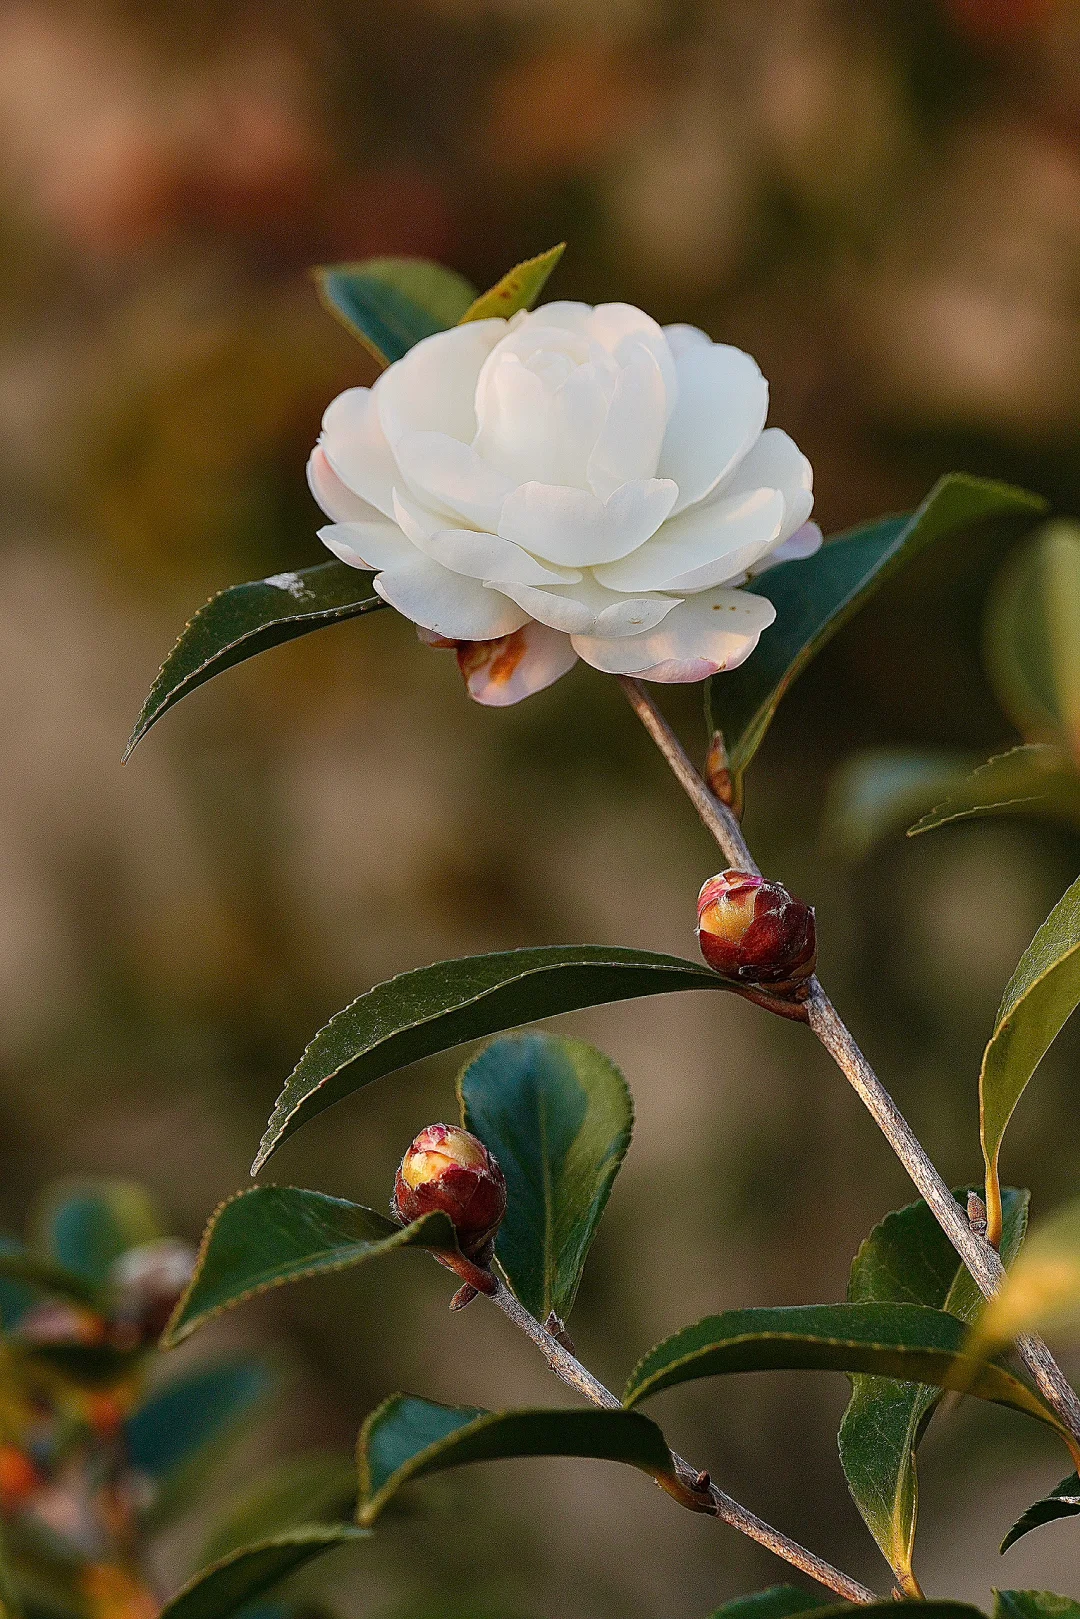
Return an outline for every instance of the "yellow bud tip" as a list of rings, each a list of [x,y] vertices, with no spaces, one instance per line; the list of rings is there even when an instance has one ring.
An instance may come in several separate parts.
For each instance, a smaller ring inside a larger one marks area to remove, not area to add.
[[[482,1144],[467,1131],[454,1126],[432,1125],[422,1131],[406,1154],[401,1166],[401,1175],[408,1188],[413,1189],[439,1178],[445,1171],[453,1166],[483,1172],[488,1168],[488,1157]]]

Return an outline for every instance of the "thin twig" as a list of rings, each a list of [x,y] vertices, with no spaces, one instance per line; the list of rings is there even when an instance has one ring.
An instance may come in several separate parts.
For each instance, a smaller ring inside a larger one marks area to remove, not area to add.
[[[672,1459],[681,1483],[688,1492],[703,1498],[706,1489],[711,1500],[713,1514],[848,1601],[866,1603],[878,1600],[873,1592],[754,1515],[673,1451]],[[540,1350],[554,1374],[570,1388],[603,1409],[622,1410],[622,1403],[524,1307],[500,1280],[489,1298]]]
[[[864,1103],[985,1297],[996,1294],[1006,1273],[998,1254],[971,1226],[965,1214],[815,977],[805,1004],[806,1021]],[[628,700],[726,857],[734,867],[759,875],[735,814],[710,791],[645,688],[633,678],[619,677]],[[1080,1468],[1080,1401],[1042,1339],[1025,1335],[1017,1340],[1016,1349],[1046,1401],[1065,1425]]]

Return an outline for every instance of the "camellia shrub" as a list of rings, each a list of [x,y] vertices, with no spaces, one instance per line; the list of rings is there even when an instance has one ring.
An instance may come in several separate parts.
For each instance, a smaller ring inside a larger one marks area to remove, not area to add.
[[[759,872],[739,825],[744,776],[787,688],[841,624],[920,550],[995,524],[1021,531],[1042,519],[1040,498],[964,474],[943,478],[916,511],[877,519],[821,543],[808,461],[780,427],[767,426],[768,387],[752,358],[687,326],[662,327],[628,304],[536,303],[562,249],[520,265],[485,295],[431,263],[386,259],[317,272],[322,297],[384,366],[373,388],[352,388],[330,403],[308,470],[332,561],[225,590],[195,614],[155,680],[130,747],[181,698],[221,671],[284,641],[389,607],[414,623],[423,646],[454,653],[471,699],[497,707],[530,697],[580,660],[617,682],[718,846],[721,870],[704,881],[697,906],[701,961],[592,943],[526,948],[422,966],[366,991],[316,1033],[279,1096],[253,1167],[256,1175],[283,1141],[331,1104],[425,1056],[485,1040],[459,1074],[456,1119],[431,1123],[386,1172],[389,1213],[309,1190],[258,1185],[235,1194],[210,1219],[194,1271],[163,1332],[167,1348],[266,1288],[420,1249],[453,1274],[452,1309],[493,1306],[534,1345],[581,1405],[490,1411],[396,1393],[368,1416],[360,1432],[353,1516],[276,1527],[210,1564],[165,1610],[189,1619],[227,1619],[329,1545],[370,1534],[401,1487],[441,1470],[502,1457],[581,1456],[638,1468],[685,1510],[712,1516],[764,1546],[817,1585],[781,1585],[718,1610],[769,1617],[901,1599],[969,1619],[979,1610],[922,1593],[914,1565],[918,1445],[946,1392],[998,1404],[1053,1431],[1067,1465],[1080,1463],[1080,1402],[1038,1332],[1080,1300],[1076,1212],[1068,1208],[1026,1240],[1029,1195],[999,1181],[1002,1140],[1016,1102],[1080,995],[1080,882],[1055,907],[1008,983],[979,1077],[985,1179],[978,1186],[947,1187],[817,980],[814,909]],[[807,1028],[836,1062],[909,1173],[918,1199],[883,1219],[858,1250],[845,1300],[732,1310],[684,1325],[630,1368],[621,1394],[605,1388],[577,1358],[568,1325],[588,1253],[632,1135],[632,1103],[624,1076],[591,1045],[520,1026],[594,1004],[689,991],[736,994]],[[847,1485],[889,1569],[874,1592],[759,1518],[669,1444],[653,1413],[656,1396],[686,1381],[771,1369],[842,1371],[852,1384],[838,1439]],[[1027,556],[997,612],[999,658],[1034,715],[1023,750],[948,783],[947,804],[930,821],[1003,810],[1040,794],[1076,814],[1077,716],[1063,707],[1053,671],[1080,654],[1080,541],[1057,532],[1041,562]],[[699,772],[663,719],[655,694],[671,683],[704,683],[708,735]],[[1004,1533],[1004,1548],[1045,1521],[1080,1512],[1076,1471]],[[1080,1613],[1080,1604],[1045,1592],[1000,1590],[994,1599],[1003,1617]]]

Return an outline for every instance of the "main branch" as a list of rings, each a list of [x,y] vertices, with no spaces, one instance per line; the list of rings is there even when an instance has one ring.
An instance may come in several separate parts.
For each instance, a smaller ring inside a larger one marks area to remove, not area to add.
[[[815,977],[810,982],[810,995],[804,1004],[805,1020],[860,1097],[985,1297],[993,1297],[1006,1274],[998,1254],[972,1226],[955,1198]],[[629,677],[618,677],[631,705],[732,867],[759,873],[734,813],[713,795],[641,682]],[[1080,1467],[1080,1401],[1042,1339],[1024,1335],[1015,1346],[1043,1396],[1072,1436],[1074,1455]]]

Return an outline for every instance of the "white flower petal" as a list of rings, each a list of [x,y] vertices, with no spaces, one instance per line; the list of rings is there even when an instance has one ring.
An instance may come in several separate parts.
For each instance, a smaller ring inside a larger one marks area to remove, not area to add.
[[[509,706],[554,683],[578,661],[568,636],[537,622],[531,622],[511,634],[497,640],[469,642],[458,647],[457,657],[470,697],[486,706]]]
[[[785,513],[777,544],[783,544],[805,523],[813,507],[813,477],[810,463],[787,433],[778,428],[767,428],[760,436],[723,487],[722,498],[728,498],[764,487],[781,491],[785,502]]]
[[[690,344],[675,361],[678,383],[678,401],[669,422],[658,464],[658,476],[674,479],[680,488],[676,512],[705,497],[745,456],[764,426],[768,402],[768,387],[752,357],[731,346]]]
[[[655,320],[634,306],[622,302],[596,305],[585,328],[589,336],[604,347],[621,364],[626,364],[633,349],[643,343],[656,359],[662,375],[668,402],[668,415],[675,408],[679,395],[677,368],[665,333]]]
[[[506,320],[495,318],[461,324],[420,341],[381,375],[373,391],[385,437],[392,447],[408,432],[442,432],[470,444],[476,432],[475,400],[478,377],[488,356],[507,330]]]
[[[496,532],[500,510],[515,485],[489,465],[471,447],[440,432],[417,432],[405,435],[396,446],[397,461],[404,479],[426,506],[432,502],[444,513],[492,532]]]
[[[308,484],[312,494],[324,513],[336,523],[378,521],[380,517],[380,510],[357,495],[345,485],[333,470],[322,448],[317,446],[310,455],[306,470]]]
[[[670,511],[678,491],[673,483],[660,480],[626,483],[603,501],[586,491],[532,482],[522,484],[505,498],[497,532],[545,560],[563,566],[586,567],[611,561],[628,554],[655,533]]]
[[[696,591],[727,582],[768,551],[779,534],[785,511],[784,496],[776,489],[757,489],[751,494],[698,505],[665,522],[656,534],[628,557],[596,569],[596,577],[604,586],[621,591],[659,590]]]
[[[332,401],[323,417],[320,445],[332,470],[347,488],[389,517],[392,510],[392,490],[397,471],[393,454],[382,430],[371,388],[354,388],[345,391]]]
[[[668,397],[661,369],[653,352],[643,344],[635,343],[618,375],[603,424],[587,462],[586,475],[592,490],[604,500],[626,482],[647,480],[654,477],[666,428]]]
[[[526,622],[529,616],[497,590],[485,588],[481,583],[445,568],[427,557],[414,553],[411,558],[377,575],[373,587],[385,601],[415,623],[441,636],[458,640],[484,640],[512,633]]]
[[[373,571],[398,565],[416,555],[415,550],[396,525],[385,521],[339,524],[320,528],[317,536],[337,558],[350,566]]]
[[[717,590],[692,596],[677,605],[657,627],[641,635],[612,639],[576,634],[573,639],[574,648],[585,661],[604,672],[642,676],[665,681],[703,680],[708,674],[736,667],[750,654],[763,630],[775,620],[775,609],[766,599],[741,591]]]
[[[783,562],[804,560],[813,555],[821,548],[823,541],[822,531],[815,522],[806,522],[791,537],[773,549],[757,564],[749,569],[751,576],[756,576]]]
[[[555,583],[577,583],[583,578],[579,570],[545,566],[513,543],[488,532],[447,527],[444,521],[398,490],[394,494],[395,517],[404,535],[419,550],[444,566],[474,578],[498,583],[505,579],[536,585]]]
[[[631,596],[609,591],[586,577],[575,587],[536,588],[507,581],[499,587],[539,622],[566,633],[616,637],[634,636],[655,626],[679,604],[680,598],[666,595]]]
[[[504,580],[498,587],[530,617],[553,629],[568,633],[590,630],[594,627],[596,618],[594,610],[577,597],[577,593],[568,587],[571,593],[561,594],[558,588],[544,589]]]
[[[712,346],[712,340],[706,332],[692,325],[681,323],[675,323],[662,328],[672,354],[676,360],[689,348],[695,346]]]

